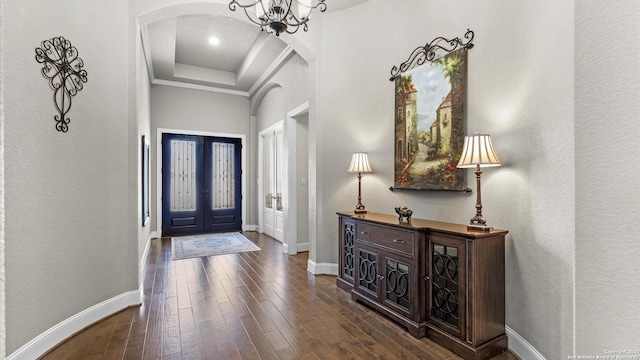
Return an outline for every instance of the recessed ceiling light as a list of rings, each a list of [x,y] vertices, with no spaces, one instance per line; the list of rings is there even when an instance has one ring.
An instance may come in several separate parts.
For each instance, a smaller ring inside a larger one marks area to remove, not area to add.
[[[220,44],[220,39],[214,36],[213,36],[209,38],[209,43],[214,46],[216,46]]]

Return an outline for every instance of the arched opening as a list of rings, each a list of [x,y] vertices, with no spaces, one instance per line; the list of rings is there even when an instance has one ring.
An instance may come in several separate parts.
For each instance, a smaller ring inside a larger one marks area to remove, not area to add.
[[[231,94],[239,96],[246,96],[249,100],[249,115],[247,120],[250,124],[250,131],[247,135],[249,175],[247,181],[248,186],[247,193],[250,198],[247,202],[247,207],[258,206],[258,192],[255,186],[257,182],[258,143],[257,112],[266,95],[276,87],[285,86],[267,77],[244,94]],[[184,2],[186,3],[153,9],[139,10],[138,25],[144,34],[144,29],[151,24],[180,16],[199,14],[205,14],[217,18],[239,22],[250,23],[243,15],[229,10],[227,4],[220,4],[196,2]],[[309,96],[292,104],[287,104],[282,112],[282,119],[285,120],[287,157],[287,167],[307,168],[309,160],[305,158],[302,162],[296,156],[296,149],[300,146],[295,135],[299,132],[300,124],[304,124],[302,129],[309,129],[309,123],[315,121],[312,111],[308,105],[314,93]],[[306,236],[309,240],[300,246],[295,240],[299,237],[297,229],[306,229],[309,219],[299,219],[297,210],[298,202],[288,204],[286,213],[297,215],[285,220],[286,227],[284,251],[290,254],[309,249],[311,258],[315,257],[313,247],[309,244],[314,242],[315,234],[310,233]],[[294,56],[298,55],[309,68],[310,72],[315,70],[315,66],[308,66],[315,61],[315,56],[311,50],[295,36],[281,36],[278,40],[286,43],[286,50],[280,54],[280,64],[272,64],[272,72],[280,71],[281,67]],[[305,183],[315,181],[315,173],[307,170],[302,177],[293,172],[287,179],[287,184],[289,191],[289,199],[300,199],[299,192],[306,190],[299,185],[301,181]],[[152,66],[148,67],[152,84],[169,85],[154,78]],[[147,64],[149,64],[150,55],[146,48],[141,50],[138,56],[145,56]],[[160,195],[156,195],[156,206],[151,205],[158,218]],[[254,224],[258,217],[256,211],[256,215],[248,215],[248,221]],[[306,132],[304,132],[304,148],[308,149]],[[315,74],[309,74],[308,79],[315,82]],[[309,208],[315,208],[314,204],[304,204]],[[307,151],[308,156],[313,156],[313,152]],[[301,221],[304,226],[297,226]],[[137,86],[142,86],[138,80]],[[161,187],[156,184],[156,190]],[[155,133],[152,125],[151,132]],[[303,198],[309,198],[304,194]],[[293,241],[294,245],[289,246]]]

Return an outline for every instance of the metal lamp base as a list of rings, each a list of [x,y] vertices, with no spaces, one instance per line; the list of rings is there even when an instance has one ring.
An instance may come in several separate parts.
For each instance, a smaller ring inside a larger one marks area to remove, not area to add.
[[[356,214],[366,214],[367,212],[364,205],[360,202],[359,201],[354,210],[355,215]],[[359,198],[360,200],[360,195]]]
[[[467,229],[471,231],[484,231],[489,232],[493,230],[495,228],[482,224],[469,224],[468,226],[467,224]]]

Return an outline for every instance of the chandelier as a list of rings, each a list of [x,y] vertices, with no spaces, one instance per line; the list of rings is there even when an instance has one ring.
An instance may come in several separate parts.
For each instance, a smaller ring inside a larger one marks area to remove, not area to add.
[[[261,27],[263,31],[270,33],[275,33],[278,37],[280,33],[285,32],[292,34],[298,31],[301,26],[304,31],[308,31],[308,27],[307,23],[311,13],[314,9],[318,9],[323,13],[326,9],[325,0],[252,0],[248,3],[243,4],[236,0],[232,0],[229,4],[230,10],[234,11],[239,7],[243,9],[249,20]]]

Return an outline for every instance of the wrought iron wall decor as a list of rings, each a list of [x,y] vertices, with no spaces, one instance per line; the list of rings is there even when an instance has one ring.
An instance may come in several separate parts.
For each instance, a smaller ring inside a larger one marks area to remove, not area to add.
[[[406,61],[391,70],[391,80],[395,82],[394,103],[394,185],[391,189],[466,191],[464,175],[456,166],[460,157],[464,139],[466,88],[467,50],[473,47],[474,33],[468,29],[463,39],[457,38],[450,40],[440,36],[425,45],[415,49]]]
[[[83,69],[84,64],[83,60],[79,57],[77,49],[71,45],[70,41],[61,36],[42,41],[42,46],[35,49],[36,54],[35,58],[38,63],[44,64],[41,72],[44,77],[49,79],[49,83],[54,92],[54,103],[59,114],[54,116],[56,123],[56,129],[64,133],[68,132],[68,124],[71,122],[67,115],[71,107],[72,99],[79,91],[83,89],[83,83],[87,83],[87,71]]]
[[[401,74],[423,64],[427,61],[434,61],[438,52],[442,51],[446,53],[450,53],[463,48],[470,49],[474,46],[472,42],[474,37],[474,32],[468,29],[464,36],[465,41],[457,37],[450,40],[443,37],[438,37],[425,45],[417,47],[411,54],[407,60],[398,66],[393,66],[391,70],[391,76],[390,81],[395,81],[396,77]]]

